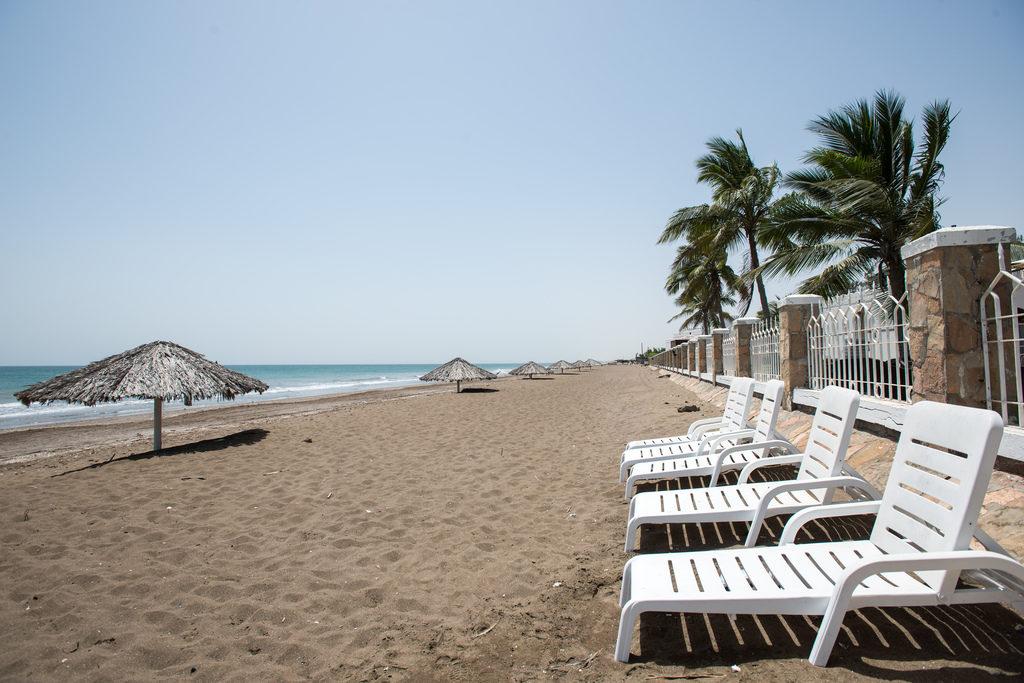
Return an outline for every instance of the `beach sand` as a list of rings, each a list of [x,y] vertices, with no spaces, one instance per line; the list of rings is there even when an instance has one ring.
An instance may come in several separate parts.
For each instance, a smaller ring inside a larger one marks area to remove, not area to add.
[[[57,452],[49,457],[0,467],[0,679],[149,679],[533,680],[555,678],[594,680],[719,677],[770,680],[843,680],[870,677],[927,680],[1011,678],[1024,674],[1024,637],[1018,617],[999,607],[867,611],[848,619],[827,671],[806,664],[816,619],[647,614],[634,640],[631,664],[612,660],[626,512],[616,468],[622,444],[630,438],[684,432],[687,424],[712,412],[677,413],[676,407],[695,398],[685,389],[639,367],[608,367],[543,380],[502,379],[461,395],[436,387],[210,410],[170,418],[164,454],[145,454],[148,423],[137,421],[0,433],[0,459]],[[643,549],[719,547],[741,543],[745,528],[705,526],[644,534]]]

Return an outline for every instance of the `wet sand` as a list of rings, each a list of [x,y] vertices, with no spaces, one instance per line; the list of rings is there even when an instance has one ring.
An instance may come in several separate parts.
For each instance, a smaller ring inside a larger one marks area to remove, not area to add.
[[[32,455],[33,461],[0,466],[0,678],[8,680],[73,678],[90,680],[172,678],[219,679],[476,680],[711,678],[778,680],[845,680],[875,677],[917,680],[1011,679],[1024,674],[1022,619],[999,607],[867,611],[848,617],[828,671],[806,664],[816,619],[647,614],[634,637],[631,664],[612,661],[626,509],[615,469],[622,443],[633,437],[685,431],[687,423],[716,412],[676,413],[694,395],[644,368],[608,367],[544,380],[501,379],[460,395],[434,387],[209,410],[169,419],[164,453],[148,453],[146,421],[0,432],[0,459]],[[742,525],[654,529],[642,537],[642,551],[736,545],[746,533]],[[857,520],[823,532],[840,536],[864,533]]]

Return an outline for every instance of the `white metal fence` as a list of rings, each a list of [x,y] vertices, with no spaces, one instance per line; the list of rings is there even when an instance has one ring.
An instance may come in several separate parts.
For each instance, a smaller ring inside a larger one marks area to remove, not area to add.
[[[750,350],[752,375],[756,381],[763,382],[780,378],[779,333],[779,320],[774,316],[760,321],[754,325],[751,333]]]
[[[1001,270],[993,280],[980,299],[981,335],[984,363],[986,398],[987,408],[1000,413],[1006,425],[1024,426],[1024,392],[1022,388],[1022,353],[1024,349],[1022,329],[1024,322],[1024,284],[1018,274],[1007,270],[1002,244],[999,250]]]
[[[722,350],[723,372],[725,376],[735,376],[736,365],[735,340],[731,332],[724,336],[722,342]]]
[[[907,329],[906,294],[898,300],[886,292],[878,290],[863,290],[828,300],[810,320],[807,328],[809,385],[813,390],[832,385],[854,389],[866,397],[910,403],[912,386]]]

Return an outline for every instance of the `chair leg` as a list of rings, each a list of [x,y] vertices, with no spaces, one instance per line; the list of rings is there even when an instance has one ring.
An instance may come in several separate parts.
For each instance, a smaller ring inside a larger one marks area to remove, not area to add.
[[[639,527],[641,523],[640,520],[630,519],[627,525],[625,544],[624,548],[625,552],[630,552],[634,550],[636,545],[636,538]]]
[[[630,649],[633,632],[640,612],[639,606],[634,604],[629,603],[622,609],[615,651],[615,657],[618,662],[628,662],[630,654]]]
[[[813,666],[823,667],[827,666],[829,658],[846,614],[848,601],[844,600],[839,605],[835,600],[830,603],[820,626],[809,657],[809,661]]]

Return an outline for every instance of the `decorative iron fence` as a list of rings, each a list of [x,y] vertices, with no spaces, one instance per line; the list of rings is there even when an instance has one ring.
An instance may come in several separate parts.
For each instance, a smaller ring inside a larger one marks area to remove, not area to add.
[[[906,295],[897,300],[886,292],[866,289],[825,301],[817,315],[812,316],[807,326],[809,383],[811,390],[833,385],[851,388],[869,397],[904,402],[911,402],[912,385],[907,328]]]
[[[1022,387],[1022,354],[1024,350],[1024,286],[1018,270],[1016,274],[1007,269],[1003,245],[999,245],[1000,270],[980,299],[981,335],[984,364],[986,399],[987,408],[1000,413],[1006,425],[1024,426],[1024,391]]]
[[[724,336],[722,342],[722,349],[723,371],[724,375],[729,376],[735,376],[736,366],[735,340],[731,333]]]
[[[755,323],[751,333],[750,349],[752,374],[756,381],[763,382],[780,378],[779,333],[779,323],[777,315]]]

